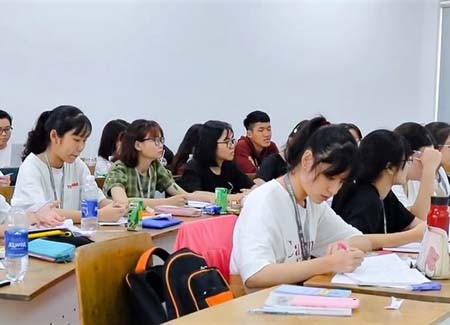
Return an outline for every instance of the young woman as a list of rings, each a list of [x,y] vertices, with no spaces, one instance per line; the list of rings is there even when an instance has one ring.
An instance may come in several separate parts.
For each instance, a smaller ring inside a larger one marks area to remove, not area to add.
[[[234,134],[231,126],[227,123],[219,121],[209,121],[204,124],[200,131],[199,142],[194,153],[194,159],[188,162],[184,173],[179,183],[186,191],[193,192],[197,191],[210,192],[211,198],[210,200],[214,201],[214,193],[216,187],[223,187],[229,189],[230,193],[229,198],[232,201],[239,201],[245,194],[245,190],[251,189],[255,185],[237,166],[233,161],[234,155],[235,143]]]
[[[357,145],[350,133],[343,126],[331,125],[322,117],[317,117],[304,124],[293,138],[287,150],[288,173],[280,178],[268,182],[251,192],[247,197],[242,211],[234,229],[230,268],[231,274],[239,274],[247,288],[262,288],[284,283],[298,283],[318,274],[333,272],[352,272],[363,260],[364,252],[399,242],[397,234],[387,235],[362,235],[360,231],[344,222],[325,202],[331,196],[335,195],[345,180],[351,179],[359,158]],[[317,258],[310,259],[311,255]]]
[[[444,170],[439,167],[441,163],[441,153],[437,150],[433,148],[434,144],[434,140],[431,134],[421,124],[410,122],[401,124],[393,132],[404,137],[407,141],[413,153],[413,162],[408,171],[406,184],[393,186],[392,190],[403,205],[411,211],[411,213],[422,220],[426,220],[427,215],[430,207],[430,198],[432,195],[445,196],[450,196],[450,186]]]
[[[172,163],[169,167],[174,175],[181,175],[183,174],[188,160],[192,159],[195,148],[197,146],[199,137],[199,132],[203,124],[193,124],[187,131],[179,147],[177,152],[174,157]]]
[[[23,155],[24,160],[19,171],[15,188],[11,203],[13,207],[20,207],[25,209],[43,206],[45,202],[57,200],[60,202],[58,212],[62,217],[71,218],[79,223],[81,214],[80,207],[81,187],[90,173],[86,164],[82,162],[79,156],[85,146],[86,141],[91,132],[91,124],[89,120],[78,108],[71,106],[59,106],[53,110],[42,113],[38,119],[35,128],[29,132]],[[125,206],[115,204],[106,198],[99,189],[98,193],[99,209],[99,220],[112,221],[117,220],[126,213]]]
[[[332,207],[336,213],[342,217],[345,221],[366,234],[387,233],[399,232],[413,228],[422,222],[406,209],[391,190],[392,186],[405,184],[409,167],[412,162],[410,149],[405,139],[387,130],[377,130],[368,134],[361,142],[359,148],[361,160],[361,168],[356,181],[345,184],[333,200]],[[415,232],[405,232],[406,240],[410,234],[410,242]]]
[[[186,200],[186,192],[179,186],[175,183],[170,172],[161,164],[160,159],[163,153],[164,138],[162,135],[162,130],[158,123],[151,121],[141,119],[133,121],[124,134],[122,148],[120,155],[120,160],[115,162],[113,166],[108,173],[103,187],[104,193],[118,202],[127,203],[129,198],[143,198],[145,206],[151,207],[162,204],[173,205],[184,205]],[[154,199],[155,191],[165,192],[173,196],[169,198]]]
[[[433,122],[426,125],[425,127],[432,135],[435,141],[435,148],[440,151],[442,156],[441,161],[441,165],[446,173],[450,175],[450,124],[443,122]]]
[[[121,140],[123,133],[127,128],[130,124],[125,121],[120,119],[116,119],[108,122],[104,127],[102,133],[99,147],[97,160],[95,170],[95,175],[100,175],[105,176],[111,167],[112,163],[113,162],[119,159],[118,157],[120,153],[121,144]]]

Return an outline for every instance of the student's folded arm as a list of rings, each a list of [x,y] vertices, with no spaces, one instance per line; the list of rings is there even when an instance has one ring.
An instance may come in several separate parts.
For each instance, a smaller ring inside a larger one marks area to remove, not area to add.
[[[384,247],[395,247],[415,242],[420,242],[422,239],[425,225],[424,221],[413,228],[405,231],[401,232],[386,234],[372,234],[364,235],[371,241],[373,250],[378,250]]]
[[[113,200],[114,201],[118,203],[127,204],[128,206],[128,197],[126,193],[124,188],[121,186],[113,186],[110,190],[111,196]],[[112,201],[107,202],[109,203],[104,204],[104,206],[105,206]]]
[[[67,219],[72,219],[74,223],[80,223],[81,221],[81,211],[77,210],[58,209],[56,209],[56,212],[61,216]]]
[[[249,148],[245,145],[241,145],[239,141],[235,149],[235,155],[234,160],[239,167],[242,172],[245,173],[254,173],[256,168],[251,157],[251,152]]]

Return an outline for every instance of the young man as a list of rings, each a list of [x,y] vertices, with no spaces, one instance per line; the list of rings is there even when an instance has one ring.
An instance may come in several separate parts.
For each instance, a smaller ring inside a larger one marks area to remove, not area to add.
[[[261,111],[253,111],[247,115],[243,122],[244,125],[247,131],[246,136],[242,136],[238,141],[235,148],[235,161],[240,168],[245,173],[256,173],[263,159],[273,154],[278,153],[278,149],[275,143],[270,140],[272,135],[271,128],[270,119],[267,114]]]
[[[12,119],[10,115],[6,112],[0,109],[0,167],[10,167],[11,163],[11,146],[7,143],[10,139],[12,128]]]

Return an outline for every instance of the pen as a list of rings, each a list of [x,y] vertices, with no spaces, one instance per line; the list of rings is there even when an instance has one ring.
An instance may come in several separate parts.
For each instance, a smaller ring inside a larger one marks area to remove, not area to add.
[[[420,284],[408,286],[408,290],[413,291],[440,291],[442,287],[441,283],[440,282],[432,281],[433,282],[428,282]]]
[[[338,250],[342,250],[347,251],[348,249],[348,247],[346,243],[342,241],[338,241],[337,244],[337,246]]]
[[[2,175],[0,177],[4,177],[11,176],[15,173],[10,173]]]
[[[298,315],[302,313],[298,312],[292,311],[294,312],[288,311],[281,311],[273,309],[274,310],[259,308],[252,308],[254,309],[249,309],[249,313],[261,314],[288,315]]]

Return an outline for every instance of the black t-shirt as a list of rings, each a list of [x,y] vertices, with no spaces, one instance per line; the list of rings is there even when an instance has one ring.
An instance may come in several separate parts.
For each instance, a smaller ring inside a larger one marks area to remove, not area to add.
[[[267,182],[273,179],[275,179],[283,175],[287,172],[287,164],[279,154],[273,154],[263,160],[257,173],[255,178],[260,178]]]
[[[224,161],[221,168],[221,174],[217,175],[212,172],[209,167],[202,167],[193,159],[186,164],[186,168],[182,177],[177,183],[187,192],[202,191],[214,192],[216,187],[224,187],[230,189],[232,193],[239,193],[241,189],[249,189],[254,185],[253,181],[249,179],[247,175],[242,172],[233,161]]]
[[[343,196],[341,192],[334,196],[332,207],[338,215],[340,215],[345,221],[366,234],[384,233],[384,224],[383,207],[386,217],[386,223],[387,233],[393,233],[402,231],[409,226],[415,217],[410,211],[405,208],[392,191],[389,192],[385,199],[381,201],[377,190],[373,185],[369,184],[356,185],[352,195],[346,195],[346,199]],[[341,200],[348,200],[344,202]]]

